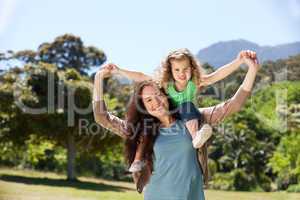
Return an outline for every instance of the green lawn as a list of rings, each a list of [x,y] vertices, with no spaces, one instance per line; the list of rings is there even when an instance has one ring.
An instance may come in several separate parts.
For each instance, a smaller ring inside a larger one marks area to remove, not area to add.
[[[0,200],[72,200],[97,200],[143,200],[142,196],[135,191],[133,184],[125,182],[117,182],[100,179],[80,177],[78,182],[70,183],[64,180],[66,176],[56,174],[25,170],[17,170],[0,168]],[[207,200],[234,200],[232,199],[242,200],[300,200],[300,194],[295,193],[277,192],[268,193],[260,192],[226,192],[222,191],[206,190],[205,192]]]

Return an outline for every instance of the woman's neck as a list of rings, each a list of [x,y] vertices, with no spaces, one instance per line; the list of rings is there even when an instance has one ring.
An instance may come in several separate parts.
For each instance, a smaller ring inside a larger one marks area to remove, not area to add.
[[[159,119],[161,123],[161,126],[164,127],[170,127],[171,125],[175,120],[175,119],[174,117],[170,115],[165,115],[167,116],[163,116],[160,118]]]

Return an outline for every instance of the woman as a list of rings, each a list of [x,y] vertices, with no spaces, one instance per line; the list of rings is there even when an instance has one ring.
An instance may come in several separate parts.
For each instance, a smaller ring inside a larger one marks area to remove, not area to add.
[[[161,89],[153,81],[145,81],[140,83],[135,91],[130,105],[136,107],[135,113],[127,113],[127,120],[123,120],[113,115],[107,111],[105,103],[103,99],[103,92],[102,83],[104,78],[109,77],[111,73],[110,69],[105,67],[98,71],[95,77],[93,103],[94,115],[96,122],[109,129],[116,134],[126,139],[128,144],[134,149],[138,145],[134,142],[131,143],[127,141],[136,141],[138,137],[147,139],[146,156],[147,163],[143,171],[139,174],[135,174],[134,179],[139,192],[144,191],[144,199],[149,200],[177,199],[186,200],[204,199],[203,183],[208,181],[206,145],[198,151],[193,148],[189,134],[186,134],[186,128],[183,122],[177,119],[170,111],[168,99]],[[249,67],[245,79],[234,96],[228,100],[215,106],[201,109],[202,116],[201,123],[208,123],[213,124],[221,121],[230,115],[240,110],[250,94],[259,66],[255,59],[246,59],[246,63]],[[128,159],[133,158],[129,154]]]

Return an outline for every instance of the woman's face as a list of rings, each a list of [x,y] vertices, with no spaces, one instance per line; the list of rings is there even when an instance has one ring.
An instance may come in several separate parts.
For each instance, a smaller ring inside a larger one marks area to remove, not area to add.
[[[158,87],[151,85],[147,85],[149,86],[145,86],[142,90],[142,95],[141,93],[143,103],[145,107],[149,114],[159,119],[161,117],[167,115],[169,115],[169,104],[166,95],[161,92]]]
[[[192,71],[191,68],[192,68],[189,60],[187,59],[182,59],[178,60],[172,60],[170,61],[171,65],[171,69],[174,81],[175,81],[181,84],[187,84],[187,83],[191,78]]]

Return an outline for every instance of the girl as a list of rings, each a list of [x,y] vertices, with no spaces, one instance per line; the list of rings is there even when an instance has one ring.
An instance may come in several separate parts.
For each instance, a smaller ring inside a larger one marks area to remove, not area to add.
[[[199,92],[202,87],[210,85],[225,78],[237,69],[242,63],[243,65],[245,58],[256,59],[256,53],[252,51],[241,51],[233,61],[219,68],[213,73],[206,75],[195,57],[188,49],[184,48],[170,52],[167,57],[163,60],[162,65],[159,70],[160,76],[158,79],[159,84],[164,90],[169,97],[173,105],[179,113],[179,118],[186,123],[185,125],[192,138],[193,148],[201,148],[212,135],[212,129],[208,124],[204,124],[199,131],[199,122],[201,115],[200,113],[190,112],[191,110],[195,110],[197,93]],[[153,78],[140,72],[129,71],[124,69],[121,69],[113,64],[108,64],[107,67],[111,69],[113,74],[122,75],[137,82],[151,79]],[[145,165],[143,159],[144,149],[145,143],[142,136],[139,142],[134,160],[129,169],[130,172],[140,172]]]

